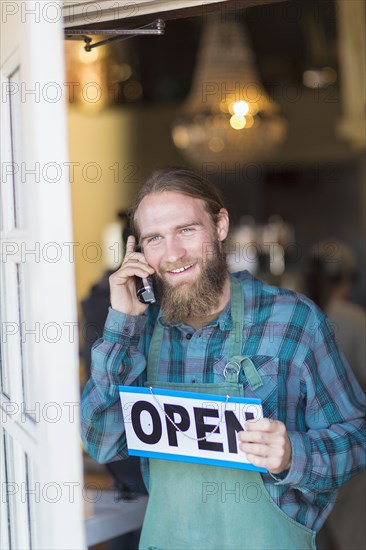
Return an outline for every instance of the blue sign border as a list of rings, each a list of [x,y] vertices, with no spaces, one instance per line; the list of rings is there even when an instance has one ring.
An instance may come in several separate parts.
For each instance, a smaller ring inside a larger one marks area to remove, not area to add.
[[[174,390],[164,389],[153,387],[153,395],[163,395],[177,397],[198,399],[201,400],[209,400],[222,402],[226,403],[226,396],[215,394],[211,394]],[[138,393],[152,395],[147,387],[124,386],[119,385],[119,391],[123,393]],[[228,402],[231,403],[251,404],[262,405],[261,399],[230,396]]]
[[[233,469],[238,468],[236,469],[248,470],[257,472],[268,473],[268,471],[264,468],[257,467],[249,463],[244,463],[219,460],[212,459],[208,458],[190,457],[185,455],[176,455],[164,453],[160,453],[140,450],[128,449],[128,454],[131,456],[137,456],[145,458],[150,458],[174,461],[202,464],[214,466],[220,466]]]

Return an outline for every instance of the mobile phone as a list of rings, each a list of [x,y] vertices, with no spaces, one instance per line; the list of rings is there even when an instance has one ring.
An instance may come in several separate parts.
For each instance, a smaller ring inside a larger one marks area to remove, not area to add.
[[[150,276],[146,278],[142,278],[136,277],[136,289],[137,297],[139,301],[145,304],[151,304],[156,302],[156,301],[153,289],[152,277]]]
[[[151,276],[147,276],[149,277],[143,278],[135,277],[136,281],[136,292],[138,300],[142,303],[147,304],[151,304],[156,302],[153,287],[153,281]],[[142,248],[139,246],[137,246],[136,249],[137,252],[142,252]]]

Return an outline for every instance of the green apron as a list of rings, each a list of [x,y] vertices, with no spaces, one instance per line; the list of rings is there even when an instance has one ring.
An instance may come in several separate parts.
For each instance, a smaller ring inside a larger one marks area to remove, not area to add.
[[[140,550],[277,550],[304,550],[315,549],[315,532],[291,519],[274,502],[265,487],[261,475],[257,472],[222,467],[154,459],[149,459],[150,477],[149,499],[140,541]],[[165,388],[177,390],[234,396],[244,396],[243,385],[238,383],[239,370],[241,365],[252,391],[262,384],[261,378],[251,360],[241,355],[244,320],[243,306],[244,302],[241,284],[236,278],[231,277],[231,311],[233,326],[230,335],[230,362],[224,372],[226,382],[209,384],[197,383],[191,384],[158,382],[158,366],[163,336],[163,329],[160,324],[156,323],[149,351],[146,386]]]

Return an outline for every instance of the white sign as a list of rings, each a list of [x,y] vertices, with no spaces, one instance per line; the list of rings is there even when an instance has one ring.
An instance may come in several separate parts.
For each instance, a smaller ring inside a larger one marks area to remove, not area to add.
[[[119,386],[120,395],[129,455],[207,464],[265,472],[265,468],[259,468],[249,463],[244,452],[239,449],[237,435],[239,431],[244,430],[244,421],[252,419],[259,419],[264,417],[260,399],[252,399],[214,395],[153,388],[151,393],[150,389],[130,386]]]

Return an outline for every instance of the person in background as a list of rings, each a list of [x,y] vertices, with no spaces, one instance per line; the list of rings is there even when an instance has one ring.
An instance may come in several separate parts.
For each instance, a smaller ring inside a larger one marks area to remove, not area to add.
[[[366,391],[366,312],[364,308],[350,301],[350,297],[357,278],[357,268],[355,255],[350,248],[343,243],[335,239],[326,239],[313,246],[308,256],[306,274],[306,293],[326,314],[332,322],[338,347],[344,354],[364,391]]]
[[[350,297],[357,278],[357,265],[354,253],[347,245],[335,239],[326,239],[313,246],[308,255],[307,262],[305,289],[306,294],[326,313],[332,322],[338,347],[344,354],[364,391],[366,391],[366,312],[364,308],[350,301]],[[337,501],[318,538],[319,550],[360,550],[366,548],[366,528],[364,520],[366,516],[366,473],[364,472],[343,486],[338,494]]]
[[[229,216],[216,187],[200,175],[187,168],[167,168],[154,173],[141,188],[131,213],[133,235],[127,239],[126,252],[121,268],[110,276],[111,303],[103,335],[93,346],[91,375],[82,397],[82,435],[86,450],[97,462],[112,462],[128,456],[118,385],[178,389],[184,391],[248,397],[262,399],[264,418],[245,422],[245,430],[238,432],[239,445],[252,465],[266,469],[267,473],[176,461],[152,459],[142,461],[144,480],[150,491],[140,542],[140,549],[157,548],[167,550],[314,550],[316,533],[328,515],[340,486],[366,467],[365,397],[352,371],[339,354],[328,318],[308,299],[293,292],[265,284],[244,271],[232,275],[228,272],[223,245],[229,230]],[[137,298],[136,277],[144,278],[153,277],[157,303],[144,305]],[[235,488],[256,487],[256,500],[230,498],[227,493]],[[202,500],[202,486],[208,481],[222,488],[213,498]],[[230,366],[234,361],[239,368],[233,372]]]

